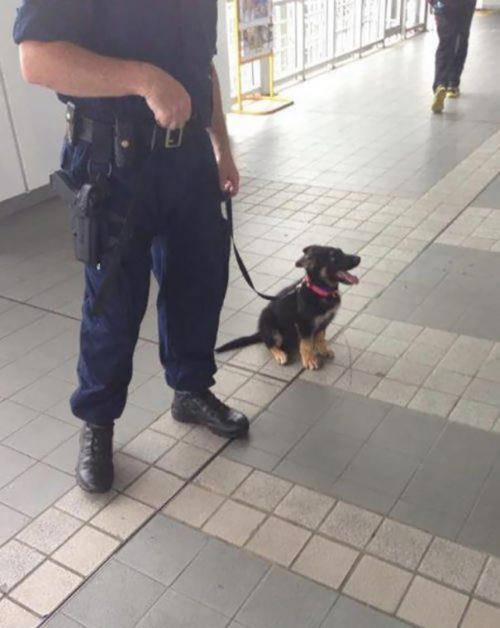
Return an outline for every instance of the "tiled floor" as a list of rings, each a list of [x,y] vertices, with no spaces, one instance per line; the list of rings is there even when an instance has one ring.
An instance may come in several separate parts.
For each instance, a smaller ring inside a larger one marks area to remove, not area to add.
[[[100,627],[393,628],[404,626],[486,628],[500,626],[500,347],[499,222],[500,122],[498,85],[484,77],[496,64],[499,15],[477,17],[463,97],[439,117],[429,115],[429,84],[435,40],[424,35],[294,88],[295,106],[272,118],[232,120],[232,131],[246,180],[237,206],[237,239],[260,290],[274,291],[301,275],[293,266],[303,245],[328,242],[362,254],[361,285],[345,291],[342,309],[328,333],[337,357],[318,372],[303,372],[298,363],[279,368],[260,346],[224,355],[215,390],[254,419],[249,441],[229,443],[205,431],[175,424],[168,412],[172,398],[158,365],[154,308],[150,305],[141,331],[128,407],[116,430],[116,482],[113,493],[99,497],[84,495],[73,482],[78,426],[70,416],[66,401],[74,385],[82,269],[72,260],[64,208],[53,200],[0,222],[0,628],[37,627],[44,617],[52,628]],[[230,288],[223,313],[220,340],[252,332],[263,303],[247,289],[233,262]]]

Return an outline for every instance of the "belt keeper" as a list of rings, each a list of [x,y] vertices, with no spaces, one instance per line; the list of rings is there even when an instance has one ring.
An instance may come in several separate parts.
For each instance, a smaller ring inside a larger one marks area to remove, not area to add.
[[[130,122],[118,119],[115,122],[114,145],[114,153],[115,163],[118,168],[124,168],[131,167],[135,164],[136,150],[135,143],[134,124]]]
[[[68,102],[66,108],[65,118],[66,122],[66,134],[67,140],[71,146],[75,145],[77,138],[77,122],[76,107],[74,103]]]

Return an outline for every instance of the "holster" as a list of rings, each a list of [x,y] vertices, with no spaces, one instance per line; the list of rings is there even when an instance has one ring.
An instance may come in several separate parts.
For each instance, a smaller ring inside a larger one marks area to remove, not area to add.
[[[70,206],[71,225],[76,259],[85,264],[95,266],[100,264],[106,241],[107,222],[105,215],[105,203],[109,195],[108,181],[103,177],[98,178],[95,182],[85,184],[79,189],[74,186],[71,180],[64,171],[58,171],[51,176],[51,183],[53,190]]]

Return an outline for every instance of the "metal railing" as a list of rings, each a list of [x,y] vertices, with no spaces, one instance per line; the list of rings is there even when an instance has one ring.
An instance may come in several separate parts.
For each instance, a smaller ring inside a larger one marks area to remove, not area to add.
[[[383,46],[426,28],[427,16],[427,0],[274,0],[275,77],[278,83],[288,83],[305,79],[307,75],[332,66],[339,62],[360,54],[376,46]],[[259,61],[244,66],[242,78],[244,91],[249,92],[259,88],[261,83],[261,69]],[[230,39],[231,57],[234,58],[233,18],[232,0],[228,0],[229,4],[228,16]]]

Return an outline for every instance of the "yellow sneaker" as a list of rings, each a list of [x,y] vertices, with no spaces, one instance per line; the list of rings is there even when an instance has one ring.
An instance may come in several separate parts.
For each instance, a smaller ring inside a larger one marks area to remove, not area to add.
[[[447,91],[446,87],[440,84],[436,89],[434,93],[434,99],[432,105],[432,111],[437,114],[438,113],[442,113],[444,106],[445,98],[446,100]]]
[[[459,87],[448,87],[447,89],[446,96],[449,98],[453,98],[455,99],[460,97],[460,91]]]

